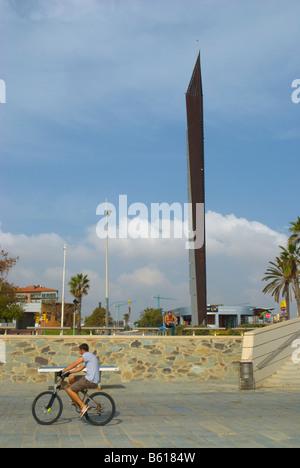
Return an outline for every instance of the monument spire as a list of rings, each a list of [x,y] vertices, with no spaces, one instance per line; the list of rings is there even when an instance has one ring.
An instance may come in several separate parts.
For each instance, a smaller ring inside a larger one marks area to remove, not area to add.
[[[207,292],[206,269],[205,215],[205,182],[204,159],[204,136],[203,101],[202,82],[200,60],[200,53],[199,51],[186,95],[187,123],[188,177],[189,201],[192,205],[190,224],[192,230],[195,234],[194,247],[190,249],[190,287],[192,307],[192,321],[193,325],[206,323],[207,311]]]

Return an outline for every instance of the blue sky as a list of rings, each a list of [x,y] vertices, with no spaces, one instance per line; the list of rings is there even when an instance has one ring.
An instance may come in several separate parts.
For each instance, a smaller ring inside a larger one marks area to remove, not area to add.
[[[67,275],[86,271],[91,279],[91,292],[85,302],[86,314],[105,297],[104,247],[95,234],[97,205],[107,199],[117,205],[119,194],[127,194],[129,203],[175,202],[185,203],[187,199],[185,94],[196,59],[196,39],[200,46],[205,112],[206,203],[208,230],[209,302],[268,304],[273,300],[261,296],[261,279],[268,264],[278,253],[278,244],[284,242],[289,223],[299,216],[299,191],[300,105],[291,102],[292,81],[300,77],[299,40],[300,3],[296,1],[166,0],[59,0],[0,0],[1,78],[7,85],[6,104],[0,104],[0,208],[0,244],[21,258],[11,277],[19,286],[36,283],[61,289],[62,248],[65,241],[68,246]],[[140,240],[134,243],[117,241],[111,244],[110,277],[112,302],[129,298],[136,299],[136,316],[145,305],[154,306],[151,295],[177,297],[176,307],[188,303],[188,256],[182,245],[171,240],[148,244]]]

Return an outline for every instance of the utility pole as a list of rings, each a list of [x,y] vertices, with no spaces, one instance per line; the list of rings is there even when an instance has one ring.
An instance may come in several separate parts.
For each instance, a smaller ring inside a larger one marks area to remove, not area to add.
[[[63,275],[62,294],[62,298],[61,317],[61,326],[63,329],[64,323],[64,311],[65,293],[65,278],[66,260],[66,253],[67,247],[65,243],[63,250],[64,250],[64,254],[63,271]],[[60,334],[63,335],[63,330],[62,328]]]
[[[108,263],[108,218],[112,211],[107,209],[107,198],[106,200],[106,209],[105,213],[106,219],[106,232],[107,230],[106,237],[106,327],[110,326],[109,325],[109,282]]]

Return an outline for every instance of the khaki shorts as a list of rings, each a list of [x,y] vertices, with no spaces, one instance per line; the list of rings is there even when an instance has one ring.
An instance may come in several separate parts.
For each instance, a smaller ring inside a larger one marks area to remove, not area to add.
[[[70,387],[71,390],[76,393],[83,391],[87,389],[96,389],[98,388],[98,384],[93,383],[89,381],[84,377],[86,376],[74,376],[75,382]]]

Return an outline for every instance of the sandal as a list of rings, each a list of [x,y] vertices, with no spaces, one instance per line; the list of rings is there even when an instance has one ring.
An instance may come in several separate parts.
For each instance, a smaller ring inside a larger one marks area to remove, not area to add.
[[[80,419],[85,415],[89,408],[89,406],[87,405],[83,407],[80,414]]]

